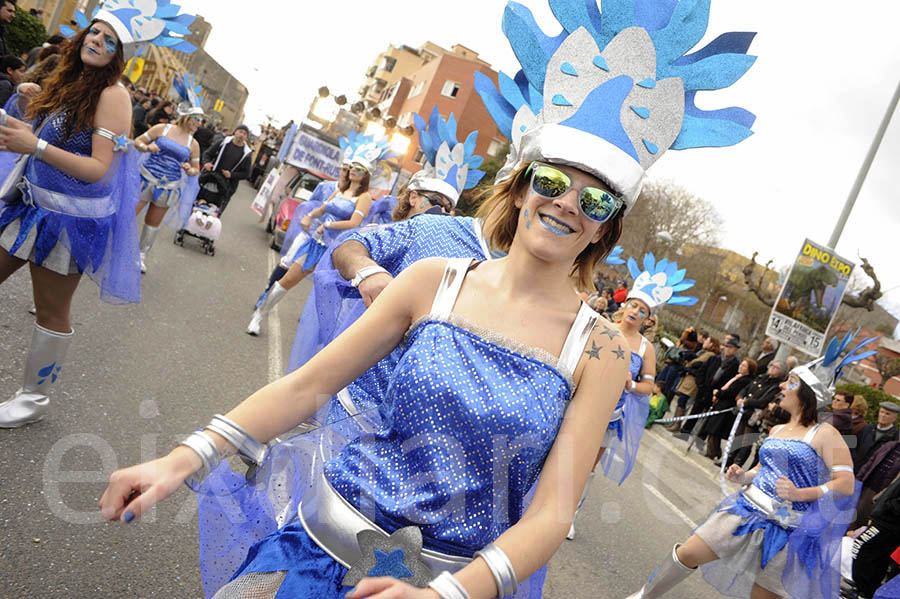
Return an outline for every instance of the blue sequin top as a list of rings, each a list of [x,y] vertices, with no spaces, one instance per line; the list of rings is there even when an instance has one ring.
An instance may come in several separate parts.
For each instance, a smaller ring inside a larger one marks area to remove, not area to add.
[[[775,437],[768,437],[759,449],[760,463],[760,470],[754,478],[752,484],[773,498],[777,497],[775,489],[777,479],[782,476],[788,477],[798,488],[815,487],[831,479],[829,469],[813,447],[800,439],[783,439]],[[793,502],[793,509],[799,512],[806,511],[813,502]]]
[[[182,164],[190,160],[191,149],[165,136],[161,136],[154,141],[160,149],[160,151],[149,155],[144,163],[145,168],[158,179],[166,181],[172,181],[179,180],[183,173]]]
[[[325,203],[324,207],[326,214],[331,216],[336,221],[348,220],[352,217],[353,213],[356,209],[356,198],[351,199],[338,195],[333,199]]]
[[[34,185],[57,192],[80,197],[106,197],[111,193],[115,178],[109,175],[97,183],[86,182],[63,172],[43,161],[30,160],[26,172],[26,178]],[[63,128],[65,114],[57,114],[51,117],[51,121],[39,132],[38,137],[59,148],[80,156],[90,156],[92,152],[92,141],[93,129],[85,128],[66,138]],[[110,173],[114,173],[114,169],[110,169]]]
[[[448,321],[427,317],[411,327],[385,399],[380,406],[383,427],[377,433],[356,439],[324,467],[326,475],[340,494],[388,532],[410,525],[420,526],[426,548],[469,557],[522,518],[524,498],[535,482],[558,431],[571,393],[571,382],[555,368],[554,358],[531,349],[528,355],[509,349],[515,344],[452,315]]]

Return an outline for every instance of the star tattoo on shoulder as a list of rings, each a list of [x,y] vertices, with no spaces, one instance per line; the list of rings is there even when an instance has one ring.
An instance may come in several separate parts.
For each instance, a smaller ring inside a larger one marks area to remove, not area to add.
[[[615,354],[617,359],[624,360],[625,358],[625,354],[624,350],[620,347],[616,347],[618,348],[611,350]]]
[[[603,330],[599,332],[599,335],[607,335],[611,341],[618,333],[618,330],[612,327],[607,327],[609,326],[603,325]]]
[[[599,352],[603,349],[603,346],[599,346],[591,339],[591,344],[592,346],[590,350],[586,350],[584,353],[588,355],[588,359],[595,359],[599,360],[600,358]]]

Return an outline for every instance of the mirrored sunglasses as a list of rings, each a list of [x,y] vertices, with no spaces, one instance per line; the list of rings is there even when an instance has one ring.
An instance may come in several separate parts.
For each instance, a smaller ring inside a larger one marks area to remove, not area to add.
[[[603,223],[613,217],[624,205],[624,200],[601,188],[589,186],[584,186],[578,193],[579,207],[583,215],[596,222]],[[537,162],[533,162],[529,167],[531,178],[531,188],[533,192],[542,197],[550,199],[558,198],[567,192],[572,186],[571,178],[564,172],[552,166]]]

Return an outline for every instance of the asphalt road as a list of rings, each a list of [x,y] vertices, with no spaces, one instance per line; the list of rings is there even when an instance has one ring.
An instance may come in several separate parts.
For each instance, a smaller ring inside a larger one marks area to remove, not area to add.
[[[214,258],[204,255],[193,239],[183,248],[171,244],[174,232],[163,228],[149,258],[140,305],[114,306],[100,302],[96,286],[85,278],[76,293],[72,313],[76,336],[52,396],[52,410],[42,422],[18,430],[0,430],[0,598],[63,597],[148,597],[185,598],[202,596],[197,557],[196,505],[192,494],[184,487],[144,519],[129,525],[103,522],[96,505],[111,470],[165,454],[172,446],[216,412],[223,412],[283,371],[309,284],[304,281],[273,311],[263,337],[253,338],[243,332],[276,255],[268,247],[269,238],[248,207],[254,192],[243,184],[228,208]],[[580,515],[576,540],[566,542],[551,562],[544,595],[550,599],[577,598],[622,599],[639,587],[674,543],[685,538],[721,498],[712,465],[702,457],[683,457],[683,444],[657,428],[644,439],[639,464],[622,488],[598,477]],[[27,269],[20,270],[0,288],[0,391],[9,395],[18,387],[33,319],[27,312],[31,293]],[[712,598],[719,596],[695,574],[672,597]]]

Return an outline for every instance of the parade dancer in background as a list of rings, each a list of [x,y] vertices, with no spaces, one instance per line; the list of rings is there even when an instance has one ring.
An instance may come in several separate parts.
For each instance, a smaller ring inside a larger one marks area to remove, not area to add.
[[[34,95],[24,92],[20,97],[28,123],[0,115],[0,150],[23,154],[24,173],[5,161],[0,168],[7,187],[18,182],[18,189],[2,198],[7,202],[0,213],[0,281],[4,281],[15,271],[29,262],[37,316],[21,389],[0,406],[0,427],[17,427],[42,419],[49,406],[48,390],[61,371],[73,334],[70,319],[70,302],[83,273],[100,285],[102,299],[114,303],[138,302],[140,282],[137,235],[133,210],[139,193],[137,155],[127,150],[131,119],[131,99],[119,80],[127,57],[133,56],[135,43],[153,41],[142,36],[147,30],[166,38],[168,21],[153,14],[139,15],[149,27],[135,27],[135,9],[116,10],[112,2],[110,10],[101,10],[63,49],[59,66],[45,82],[42,90]]]
[[[393,374],[389,393],[378,409],[386,416],[377,434],[359,434],[289,491],[303,494],[297,517],[253,546],[230,582],[216,593],[219,599],[254,596],[385,597],[461,599],[498,596],[540,597],[541,591],[527,579],[550,559],[564,539],[600,445],[596,430],[604,430],[625,384],[628,346],[618,331],[605,336],[594,326],[600,317],[572,293],[572,273],[584,288],[591,283],[597,262],[612,250],[628,210],[637,199],[646,171],[686,128],[693,134],[691,119],[671,118],[686,101],[682,78],[653,78],[669,73],[667,61],[654,65],[656,55],[682,54],[672,43],[689,35],[682,27],[696,28],[697,18],[675,18],[666,4],[650,21],[673,21],[673,30],[655,46],[646,29],[632,26],[634,10],[611,16],[601,44],[565,10],[566,32],[546,39],[525,7],[510,2],[505,21],[516,17],[521,28],[505,28],[543,95],[536,112],[523,104],[516,113],[509,163],[486,202],[494,220],[491,245],[509,252],[506,258],[472,264],[472,259],[422,261],[400,274],[355,324],[298,370],[254,394],[225,417],[219,416],[164,458],[114,473],[100,504],[105,518],[134,521],[188,477],[201,478],[218,464],[224,450],[262,462],[261,444],[307,420],[320,405],[403,341],[406,350]],[[632,128],[627,106],[651,105],[640,128]],[[601,20],[594,0],[578,3],[588,26]],[[704,77],[711,69],[682,69],[685,80],[712,87]],[[559,170],[567,179],[537,177],[539,164]],[[204,540],[216,551],[239,540],[229,537]],[[306,435],[286,443],[292,455]],[[332,440],[325,426],[317,431],[324,444]],[[217,525],[228,535],[228,518],[221,515]],[[526,508],[528,493],[537,482],[534,499]],[[293,514],[290,502],[276,514]],[[284,484],[271,492],[284,496]],[[717,54],[719,45],[700,53]]]
[[[389,156],[389,145],[387,139],[369,142],[354,148],[348,173],[349,185],[344,191],[336,191],[320,206],[308,212],[301,218],[300,225],[302,230],[293,241],[279,265],[288,270],[264,292],[265,296],[253,315],[246,332],[256,337],[260,334],[263,320],[268,313],[288,292],[313,271],[328,247],[342,232],[357,228],[367,216],[372,200],[369,189],[371,175],[377,163]]]
[[[146,273],[145,259],[155,240],[164,218],[170,227],[180,231],[186,224],[199,190],[200,155],[199,144],[193,137],[203,119],[202,102],[193,83],[193,77],[190,73],[176,77],[174,85],[184,101],[178,108],[178,119],[175,124],[157,124],[135,140],[135,148],[149,154],[141,163],[141,196],[136,210],[139,215],[146,205],[147,211],[139,241],[141,273]]]
[[[695,297],[678,295],[694,286],[695,280],[685,278],[686,270],[678,268],[677,262],[662,259],[657,263],[652,253],[643,258],[643,272],[633,258],[628,258],[627,265],[634,282],[621,308],[621,318],[614,324],[627,340],[630,350],[630,367],[624,390],[613,413],[595,464],[602,464],[604,475],[621,485],[632,471],[650,410],[649,395],[653,392],[656,372],[656,355],[652,345],[641,333],[642,326],[665,305],[693,305],[698,301]],[[593,470],[578,505],[579,509],[584,503],[594,476]],[[570,541],[575,535],[574,519],[568,535]],[[613,328],[606,326],[606,334],[611,334]]]
[[[753,599],[788,597],[795,599],[833,599],[839,591],[841,539],[852,521],[858,495],[849,451],[839,432],[829,424],[817,424],[817,407],[829,403],[843,368],[874,353],[858,351],[873,339],[865,339],[840,359],[855,335],[851,331],[840,342],[834,337],[828,345],[825,356],[791,371],[788,380],[780,385],[784,396],[779,406],[790,414],[789,423],[774,428],[759,450],[760,464],[748,473],[735,464],[729,467],[726,478],[745,487],[722,502],[684,544],[676,544],[646,585],[628,599],[654,599],[662,597],[696,569],[702,567],[704,578],[723,595]]]

